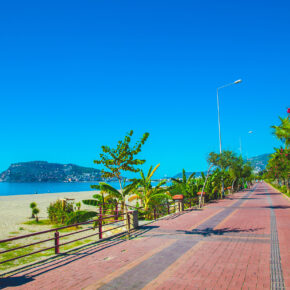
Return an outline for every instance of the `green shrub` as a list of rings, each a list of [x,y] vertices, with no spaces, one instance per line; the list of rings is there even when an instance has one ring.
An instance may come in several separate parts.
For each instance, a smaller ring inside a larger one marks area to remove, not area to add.
[[[35,218],[35,216],[33,212],[34,208],[36,208],[37,204],[35,202],[31,202],[33,203],[30,203],[30,207],[32,211],[32,215],[31,218]]]
[[[50,203],[49,207],[47,209],[49,220],[54,224],[65,224],[70,217],[70,215],[73,211],[74,213],[74,208],[73,203],[68,202],[64,202],[60,200],[57,200],[57,201]]]
[[[287,194],[287,188],[284,184],[283,187],[282,185],[280,189],[283,193]]]
[[[35,217],[36,222],[40,221],[39,220],[38,215],[40,211],[38,208],[34,207],[32,211],[32,213]]]

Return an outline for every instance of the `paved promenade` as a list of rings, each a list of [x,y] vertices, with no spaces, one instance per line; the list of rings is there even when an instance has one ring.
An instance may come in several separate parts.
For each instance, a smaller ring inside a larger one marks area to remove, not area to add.
[[[100,244],[93,245],[76,253],[66,255],[56,260],[45,262],[37,266],[0,280],[0,287],[8,287],[8,289],[184,289],[290,289],[290,202],[265,183],[256,184],[251,190],[234,194],[224,200],[209,204],[202,210],[193,210],[177,215],[170,216],[141,228],[135,233],[135,238],[130,240],[116,239]]]

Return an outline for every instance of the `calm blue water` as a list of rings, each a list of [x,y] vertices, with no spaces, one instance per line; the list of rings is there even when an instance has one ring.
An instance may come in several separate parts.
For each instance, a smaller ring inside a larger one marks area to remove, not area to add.
[[[17,195],[35,194],[36,193],[40,194],[45,193],[71,192],[88,191],[92,190],[90,187],[91,184],[98,184],[98,182],[92,182],[70,183],[12,183],[0,182],[0,196]],[[121,188],[120,187],[118,182],[111,182],[109,183],[117,189]],[[153,187],[158,182],[152,182]]]
[[[71,183],[12,183],[0,182],[0,196],[17,195],[35,194],[37,192],[38,194],[45,193],[69,192],[88,191],[92,190],[90,187],[91,184],[98,184],[98,182],[93,182]],[[118,189],[120,188],[118,182],[110,182],[111,185]]]

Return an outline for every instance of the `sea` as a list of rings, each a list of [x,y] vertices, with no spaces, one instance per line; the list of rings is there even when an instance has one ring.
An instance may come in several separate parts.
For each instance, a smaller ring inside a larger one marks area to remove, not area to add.
[[[98,182],[82,182],[60,183],[52,183],[54,182],[46,183],[16,183],[0,182],[0,196],[20,195],[35,194],[53,193],[66,192],[92,191],[90,185],[94,184],[98,184]],[[118,182],[111,182],[109,183],[117,189],[121,188],[120,187]]]
[[[72,192],[89,191],[93,191],[89,186],[93,184],[98,184],[98,182],[82,182],[60,183],[16,183],[0,182],[0,196],[22,195],[33,194],[55,193],[64,192]],[[118,182],[107,182],[111,185],[117,189],[121,189]],[[152,182],[153,187],[158,182]]]

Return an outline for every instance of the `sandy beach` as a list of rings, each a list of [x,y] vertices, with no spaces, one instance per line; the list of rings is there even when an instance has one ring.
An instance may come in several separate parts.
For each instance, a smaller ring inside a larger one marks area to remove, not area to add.
[[[23,223],[30,220],[31,215],[30,202],[36,202],[40,211],[39,215],[40,219],[47,219],[47,208],[50,203],[62,198],[66,198],[75,199],[75,202],[78,202],[84,199],[91,198],[95,191],[83,191],[81,192],[70,192],[56,193],[40,194],[24,195],[4,196],[0,196],[0,239],[4,239],[9,237],[13,233],[19,232],[20,227],[25,227]],[[82,204],[83,209],[88,208]]]

